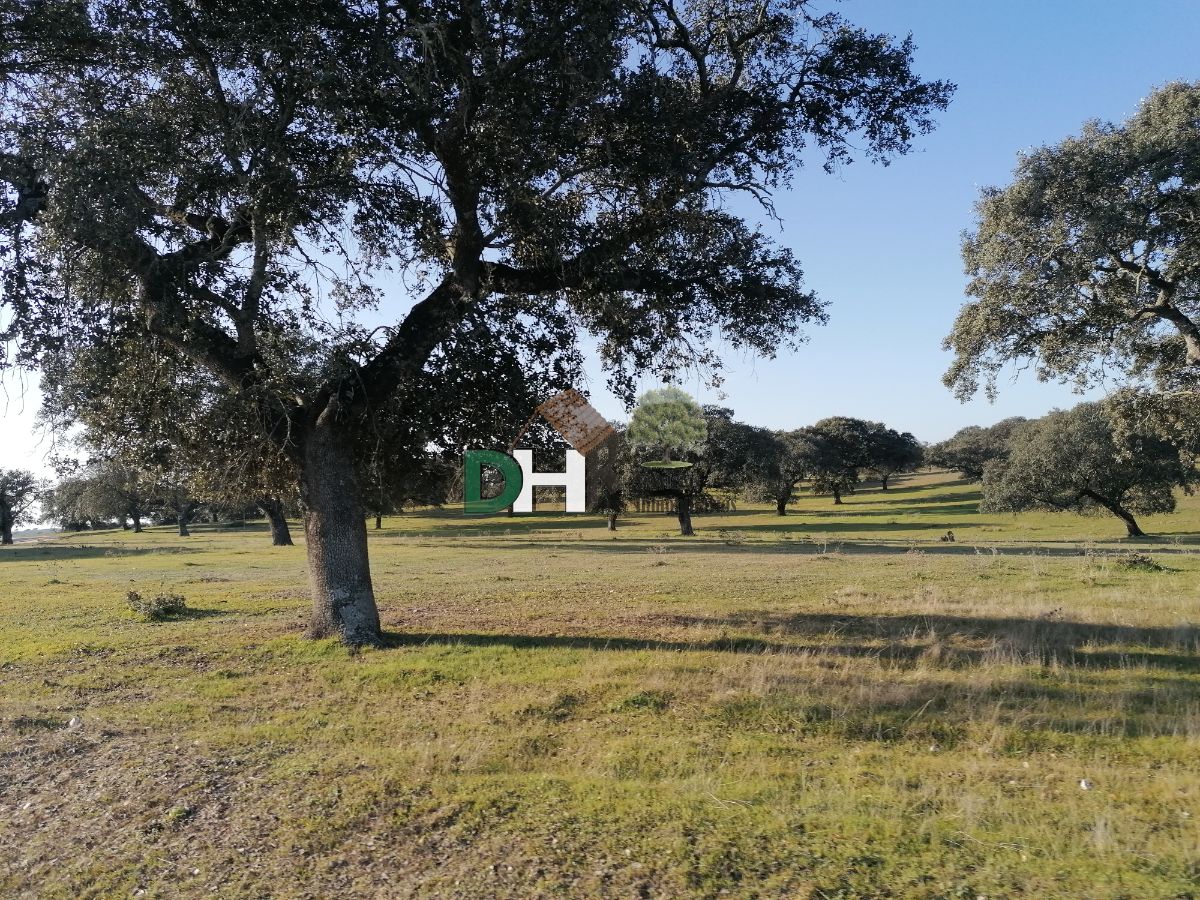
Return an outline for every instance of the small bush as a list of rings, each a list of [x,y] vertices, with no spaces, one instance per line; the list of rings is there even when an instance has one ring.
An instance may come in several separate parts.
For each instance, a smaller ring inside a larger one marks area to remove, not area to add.
[[[1113,564],[1118,570],[1145,572],[1160,572],[1165,571],[1164,567],[1149,555],[1138,553],[1132,553],[1116,557]]]
[[[127,602],[131,609],[146,621],[162,621],[185,614],[188,610],[185,598],[180,595],[162,592],[150,597],[143,597],[139,592],[130,590],[127,595]]]

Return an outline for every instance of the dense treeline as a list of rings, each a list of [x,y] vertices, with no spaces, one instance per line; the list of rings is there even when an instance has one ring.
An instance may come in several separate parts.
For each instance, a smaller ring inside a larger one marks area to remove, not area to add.
[[[1121,519],[1131,536],[1143,535],[1135,515],[1174,510],[1176,489],[1191,490],[1197,481],[1198,428],[1171,442],[1157,428],[1132,428],[1129,409],[1120,399],[1104,404],[1086,403],[1033,420],[1014,416],[990,426],[969,426],[933,446],[879,422],[837,415],[788,431],[741,423],[730,408],[701,405],[679,388],[669,387],[643,394],[629,422],[588,458],[589,510],[605,516],[612,531],[628,507],[665,501],[678,519],[681,535],[694,535],[693,512],[725,508],[733,498],[769,503],[784,517],[800,488],[830,497],[835,506],[869,479],[886,491],[893,476],[926,467],[948,469],[981,484],[983,511],[1049,510],[1110,513]],[[240,521],[261,515],[269,520],[274,545],[292,544],[287,518],[303,512],[299,497],[274,490],[279,484],[270,467],[232,468],[223,476],[179,446],[148,453],[137,439],[105,440],[86,428],[76,440],[77,449],[93,451],[93,463],[76,465],[53,485],[39,485],[28,472],[0,472],[0,523],[7,543],[14,525],[31,521],[35,501],[40,502],[43,520],[71,530],[119,527],[140,532],[146,523],[176,525],[184,537],[191,521]],[[419,449],[413,439],[364,456],[361,506],[380,528],[384,517],[413,507],[462,502],[461,449],[448,439],[437,445],[427,439]],[[539,449],[538,467],[546,471],[561,467],[566,444],[543,422],[524,422],[521,444]],[[495,437],[472,431],[477,444],[503,445],[503,428],[519,415],[516,406],[486,427]],[[492,492],[501,489],[495,473],[484,473]]]

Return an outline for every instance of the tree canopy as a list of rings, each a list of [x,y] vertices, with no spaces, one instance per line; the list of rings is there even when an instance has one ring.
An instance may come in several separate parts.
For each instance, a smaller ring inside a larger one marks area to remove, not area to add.
[[[813,450],[809,475],[814,492],[832,494],[835,504],[842,504],[842,494],[852,493],[861,480],[862,471],[871,464],[871,423],[854,417],[834,416],[819,421],[806,430]]]
[[[931,465],[957,470],[963,477],[972,480],[982,480],[987,463],[1007,457],[1011,438],[1015,430],[1027,420],[1023,417],[1011,417],[989,426],[968,426],[958,431],[950,438],[931,446],[925,455],[925,460]]]
[[[0,469],[0,543],[13,544],[13,528],[31,520],[32,510],[38,498],[39,486],[37,478],[29,471],[13,469]]]
[[[1088,121],[1078,136],[1021,155],[1010,186],[985,189],[977,205],[978,226],[963,241],[963,260],[970,279],[967,292],[973,299],[965,305],[944,345],[956,355],[944,382],[964,399],[982,387],[993,396],[998,372],[1009,362],[1031,362],[1038,377],[1089,385],[1120,371],[1134,384],[1150,381],[1164,389],[1200,387],[1200,83],[1170,83],[1152,93],[1123,125]]]
[[[648,391],[641,396],[626,430],[626,438],[633,452],[661,459],[665,463],[674,460],[683,461],[689,453],[694,453],[700,449],[709,433],[703,409],[689,394],[676,387],[669,387]]]
[[[0,22],[0,270],[5,318],[4,364],[36,365],[62,351],[64,336],[95,341],[125,326],[166,344],[208,372],[252,414],[259,430],[296,469],[304,510],[314,608],[309,632],[365,644],[380,640],[353,440],[385,406],[419,426],[428,408],[414,392],[462,330],[519,326],[520,346],[543,357],[570,356],[580,330],[594,334],[613,387],[626,398],[643,370],[669,378],[688,367],[719,362],[707,347],[718,332],[733,347],[771,355],[826,315],[791,253],[729,211],[723,196],[742,192],[767,204],[811,151],[831,166],[850,160],[854,146],[880,162],[907,151],[947,102],[953,86],[914,74],[912,41],[871,34],[802,0],[736,0],[726,3],[626,0],[370,4],[333,0],[249,0],[236,4],[20,0]]]
[[[899,432],[879,422],[870,422],[868,426],[867,468],[879,479],[882,490],[887,490],[891,476],[904,472],[911,472],[920,466],[924,459],[924,448],[914,435],[908,432]]]
[[[988,463],[983,480],[982,511],[1016,511],[1033,508],[1086,513],[1104,509],[1123,520],[1131,537],[1144,535],[1134,514],[1168,512],[1175,508],[1175,488],[1190,487],[1198,477],[1193,460],[1165,441],[1153,436],[1130,437],[1125,443],[1117,443],[1111,421],[1100,404],[1083,403],[1070,410],[1053,412],[1041,419],[1024,423],[1012,433],[1009,456]]]

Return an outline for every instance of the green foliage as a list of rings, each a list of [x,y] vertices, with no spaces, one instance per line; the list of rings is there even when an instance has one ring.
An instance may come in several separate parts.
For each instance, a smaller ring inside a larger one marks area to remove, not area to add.
[[[1007,458],[1011,438],[1016,429],[1028,420],[1022,417],[1010,417],[990,426],[969,426],[959,430],[950,438],[930,447],[925,456],[925,461],[930,465],[958,471],[963,477],[972,480],[982,480],[987,464]]]
[[[39,500],[40,486],[35,476],[26,470],[8,469],[0,469],[0,534],[6,544],[12,541],[11,533],[13,528],[31,521],[33,506]]]
[[[1153,434],[1179,448],[1193,459],[1200,457],[1200,404],[1195,393],[1190,391],[1161,392],[1132,389],[1124,389],[1112,393],[1105,401],[1105,410],[1112,422],[1119,441],[1128,441],[1136,435]]]
[[[1159,562],[1149,555],[1141,553],[1131,553],[1118,556],[1113,560],[1115,566],[1119,569],[1128,571],[1156,573],[1166,570]]]
[[[909,432],[902,433],[887,427],[883,423],[871,422],[868,426],[867,468],[880,479],[885,490],[891,476],[903,472],[915,471],[924,461],[924,450],[920,442]]]
[[[632,450],[636,453],[668,461],[696,453],[702,446],[708,434],[708,428],[702,408],[689,394],[672,385],[660,389],[648,391],[640,397],[626,431],[626,438]]]
[[[1083,403],[1068,411],[1056,411],[1039,420],[1022,424],[1013,434],[1007,459],[991,461],[984,472],[982,509],[986,511],[1013,511],[1035,508],[1089,513],[1104,509],[1125,520],[1131,535],[1141,534],[1132,514],[1169,512],[1175,508],[1175,488],[1193,485],[1198,475],[1193,466],[1182,458],[1178,449],[1157,437],[1141,437],[1122,447],[1115,442],[1112,424],[1099,404]]]
[[[985,189],[977,205],[978,225],[963,243],[971,300],[962,310],[945,345],[956,357],[944,380],[960,397],[970,397],[982,385],[993,396],[998,371],[1010,361],[1031,360],[1037,376],[1090,384],[1121,370],[1134,381],[1152,377],[1161,388],[1196,388],[1200,383],[1200,232],[1195,203],[1200,186],[1200,83],[1176,82],[1155,90],[1123,125],[1088,121],[1078,136],[1021,155],[1011,186]]]
[[[63,337],[60,322],[98,336],[121,321],[165,341],[214,373],[276,425],[297,401],[309,412],[342,388],[355,413],[392,396],[467,324],[493,331],[520,320],[530,351],[553,354],[574,344],[573,328],[536,328],[570,319],[602,337],[602,355],[626,392],[638,371],[716,362],[703,348],[717,328],[738,345],[769,354],[824,314],[790,253],[724,210],[720,194],[741,191],[766,202],[767,190],[787,182],[807,146],[818,148],[829,165],[849,160],[855,143],[873,160],[906,153],[951,97],[952,84],[922,81],[912,70],[913,43],[857,30],[837,14],[815,15],[804,2],[665,5],[621,2],[476,3],[467,14],[437,4],[384,11],[343,2],[249,3],[233,8],[103,0],[51,17],[40,3],[18,3],[5,24],[15,36],[3,72],[10,89],[0,126],[0,176],[8,186],[0,213],[5,230],[41,236],[12,244],[5,295],[26,360],[55,355]],[[373,332],[353,319],[381,299],[373,276],[392,261],[420,271],[408,326]],[[271,348],[313,342],[320,352],[301,366]],[[339,322],[332,325],[320,297],[337,305]]]
[[[126,596],[126,602],[133,611],[146,621],[151,622],[157,622],[164,621],[184,615],[189,611],[185,598],[181,595],[168,592],[160,592],[152,596],[143,597],[139,592],[130,589]]]
[[[807,436],[811,442],[813,450],[810,473],[812,488],[815,492],[832,494],[839,503],[843,493],[852,493],[860,481],[862,471],[871,464],[872,423],[851,417],[833,416],[819,421],[807,429]]]
[[[73,530],[129,524],[139,531],[144,520],[162,511],[161,486],[139,469],[116,461],[100,460],[60,479],[47,493],[43,508],[43,519],[56,523],[60,528]]]

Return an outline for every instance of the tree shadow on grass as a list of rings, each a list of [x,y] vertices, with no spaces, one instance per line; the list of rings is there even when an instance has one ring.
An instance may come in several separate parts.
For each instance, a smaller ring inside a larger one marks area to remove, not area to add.
[[[750,610],[719,616],[652,614],[638,617],[638,627],[718,631],[719,637],[681,640],[626,636],[387,632],[384,646],[397,647],[437,644],[524,649],[568,649],[602,651],[716,652],[750,654],[807,654],[851,658],[868,658],[904,665],[926,659],[951,668],[990,662],[1122,669],[1141,666],[1187,673],[1200,673],[1200,625],[1185,625],[1169,628],[1084,623],[1047,618],[976,618],[939,615],[867,616],[827,614],[792,614]]]
[[[844,740],[931,742],[947,748],[970,733],[981,722],[990,736],[996,725],[1011,726],[997,749],[1019,753],[1055,747],[1066,736],[1113,738],[1180,735],[1180,716],[1191,708],[1200,657],[1181,648],[1181,641],[1196,646],[1196,628],[1182,637],[1177,629],[1134,628],[1036,620],[909,617],[809,617],[804,624],[814,632],[834,626],[841,628],[832,642],[792,642],[750,637],[724,637],[683,641],[621,636],[582,636],[457,633],[388,633],[386,647],[403,648],[436,646],[606,652],[721,653],[806,657],[798,670],[773,665],[752,689],[733,690],[707,700],[702,715],[734,729],[784,735],[822,734]],[[814,683],[809,663],[824,658],[870,661],[898,668],[921,667],[921,678],[899,680],[887,677],[887,669]],[[930,623],[996,636],[995,646],[943,646],[945,640],[929,638]],[[1002,666],[986,677],[948,675],[949,671],[978,664],[984,672],[993,662]],[[1148,649],[1124,651],[1086,646],[1110,640],[1127,640]],[[1026,676],[1011,674],[1013,665],[1038,667]],[[879,634],[887,636],[883,644],[866,640]],[[1059,677],[1059,667],[1071,669],[1070,677]],[[740,624],[741,614],[724,620]],[[702,618],[704,626],[723,620]],[[1120,671],[1119,682],[1105,674]],[[912,636],[924,628],[924,640]]]
[[[103,558],[107,557],[118,558],[132,556],[142,556],[202,553],[204,549],[184,546],[138,546],[110,545],[25,543],[3,548],[0,552],[0,564],[5,561],[20,562],[33,562]]]
[[[459,549],[509,553],[534,552],[540,553],[581,552],[621,555],[647,555],[652,548],[666,547],[665,559],[698,554],[748,554],[813,556],[831,559],[862,554],[903,556],[915,550],[920,554],[993,558],[993,548],[997,557],[1083,558],[1083,547],[1066,543],[1035,543],[993,545],[983,542],[976,544],[967,535],[954,542],[942,542],[928,538],[920,542],[898,538],[893,542],[824,536],[821,530],[809,528],[796,530],[805,540],[773,540],[740,542],[734,539],[720,537],[717,531],[707,531],[694,538],[664,540],[651,536],[626,537],[615,540],[593,539],[556,541],[553,537],[505,542],[489,542],[467,539],[456,541],[454,546]],[[1156,554],[1183,556],[1195,555],[1194,547],[1167,544],[1165,538],[1127,539],[1114,537],[1109,543],[1121,546],[1106,548],[1116,554],[1126,547],[1148,550]],[[938,531],[954,526],[942,523],[923,525],[923,529]]]
[[[877,520],[895,516],[918,515],[979,515],[978,502],[973,500],[957,502],[947,501],[938,503],[894,506],[884,510],[863,509],[852,506],[832,507],[828,509],[816,511],[807,509],[798,514],[805,516],[830,517],[871,517]],[[879,527],[888,528],[890,523],[880,522]]]

